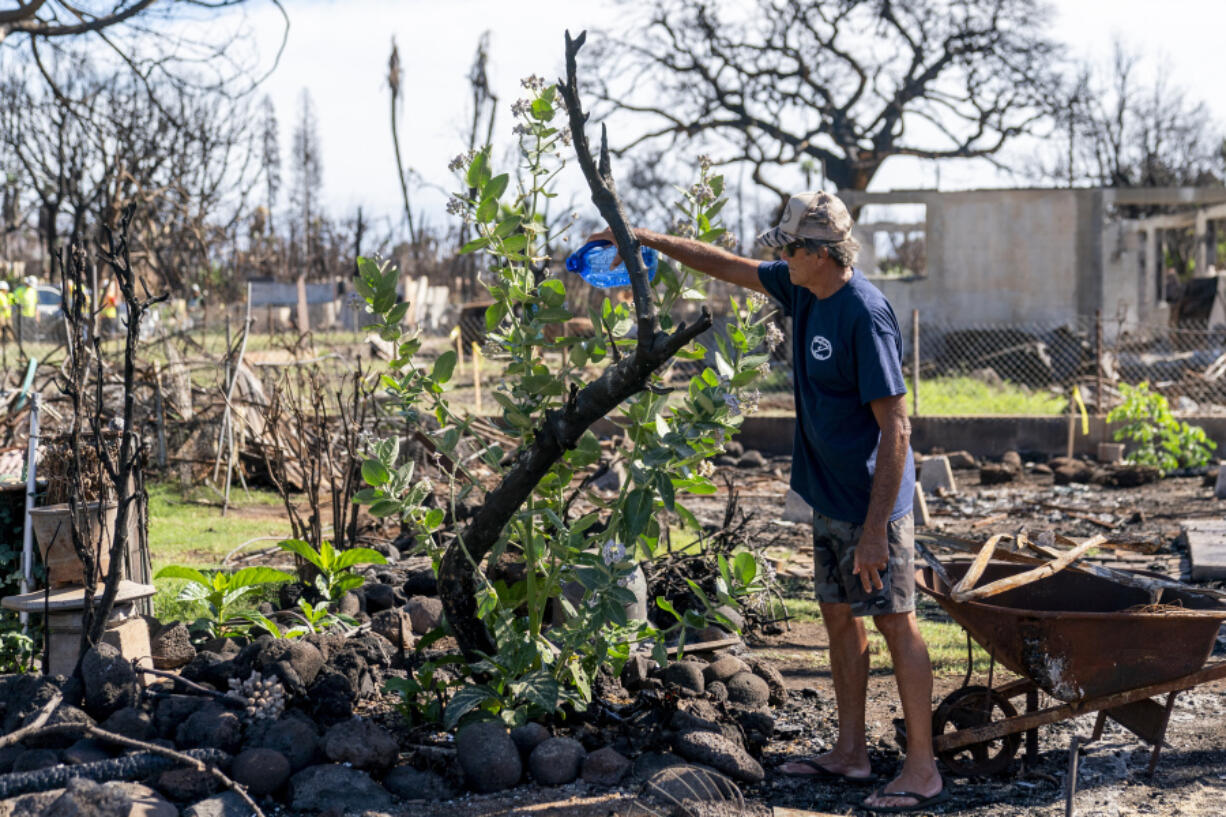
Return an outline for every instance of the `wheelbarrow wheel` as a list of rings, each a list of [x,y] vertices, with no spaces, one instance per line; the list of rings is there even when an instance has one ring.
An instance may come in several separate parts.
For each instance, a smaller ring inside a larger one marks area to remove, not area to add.
[[[933,715],[933,736],[980,726],[1017,716],[1017,712],[1006,697],[984,686],[967,686],[952,693],[943,700]],[[1022,734],[1014,733],[1003,737],[953,750],[938,753],[938,757],[951,772],[958,776],[971,777],[989,776],[1006,771],[1021,744]]]

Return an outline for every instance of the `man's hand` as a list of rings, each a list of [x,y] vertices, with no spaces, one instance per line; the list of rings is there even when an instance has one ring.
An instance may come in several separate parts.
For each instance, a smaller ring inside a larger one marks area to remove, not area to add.
[[[884,588],[880,573],[887,567],[889,548],[887,536],[884,530],[878,532],[865,529],[855,549],[853,574],[859,576],[863,590],[867,595]]]

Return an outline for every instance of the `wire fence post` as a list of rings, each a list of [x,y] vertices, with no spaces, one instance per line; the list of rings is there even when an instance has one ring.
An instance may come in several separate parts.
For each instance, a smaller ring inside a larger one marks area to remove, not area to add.
[[[1101,310],[1095,310],[1095,350],[1096,372],[1095,402],[1096,414],[1102,415],[1106,413],[1105,407],[1106,403],[1103,391],[1103,338],[1102,315]]]
[[[918,309],[912,309],[912,365],[913,369],[912,376],[913,384],[912,389],[913,405],[912,416],[919,416],[920,355],[920,338],[919,315]]]

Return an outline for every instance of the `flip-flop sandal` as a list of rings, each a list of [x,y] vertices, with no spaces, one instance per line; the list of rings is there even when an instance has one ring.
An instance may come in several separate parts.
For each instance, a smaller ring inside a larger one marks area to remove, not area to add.
[[[872,806],[867,804],[867,800],[861,803],[861,808],[873,813],[884,814],[894,814],[911,813],[926,810],[945,802],[950,798],[947,787],[943,784],[941,791],[929,797],[906,791],[884,792],[884,786],[876,790],[870,797],[902,797],[914,799],[915,803],[904,805],[891,806],[887,805],[879,806]]]
[[[839,782],[857,785],[868,785],[877,782],[877,776],[872,774],[865,776],[855,776],[842,774],[826,768],[817,763],[815,759],[805,758],[787,761],[775,768],[780,774],[792,777],[800,777],[831,782]],[[802,767],[810,771],[791,771],[784,769],[788,766]]]

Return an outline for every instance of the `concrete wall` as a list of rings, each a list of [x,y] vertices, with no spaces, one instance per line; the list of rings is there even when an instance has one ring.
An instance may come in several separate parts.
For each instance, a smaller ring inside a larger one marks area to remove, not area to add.
[[[912,309],[920,309],[920,316],[940,323],[987,324],[1056,323],[1072,320],[1087,308],[1091,315],[1101,296],[1097,264],[1101,249],[1096,239],[1101,218],[1101,197],[1093,190],[992,190],[916,195],[926,204],[928,275],[912,279],[874,278],[874,283],[881,288],[905,323]]]

